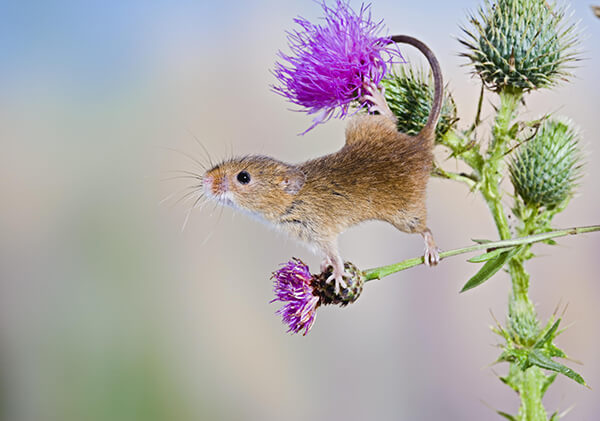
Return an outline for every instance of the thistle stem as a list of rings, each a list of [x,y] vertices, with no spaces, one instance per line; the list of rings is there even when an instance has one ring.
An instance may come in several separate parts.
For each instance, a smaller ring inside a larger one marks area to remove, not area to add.
[[[481,171],[483,180],[481,190],[483,196],[491,212],[498,230],[501,239],[507,239],[511,237],[508,221],[501,202],[502,195],[500,189],[500,182],[502,177],[504,162],[503,158],[510,142],[515,135],[511,126],[511,122],[515,117],[516,111],[523,92],[519,90],[513,90],[505,89],[500,94],[500,104],[493,129],[493,138],[487,153],[487,157]]]
[[[486,242],[456,249],[445,251],[440,253],[440,259],[476,251],[518,246],[524,244],[531,244],[569,235],[574,235],[592,232],[596,231],[600,231],[600,225],[593,225],[591,226],[575,227],[566,229],[553,231],[519,238],[502,240],[491,242]],[[400,271],[424,264],[424,259],[422,255],[421,257],[411,258],[395,264],[369,269],[364,271],[365,281],[368,281],[381,278]]]

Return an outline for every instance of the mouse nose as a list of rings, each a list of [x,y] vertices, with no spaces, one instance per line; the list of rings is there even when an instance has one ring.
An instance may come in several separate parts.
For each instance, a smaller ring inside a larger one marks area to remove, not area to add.
[[[213,196],[218,196],[226,192],[227,188],[227,185],[225,177],[221,177],[206,174],[203,178],[203,183],[205,192]]]
[[[204,176],[202,180],[204,189],[206,193],[213,194],[214,187],[214,177],[210,175],[206,174]]]

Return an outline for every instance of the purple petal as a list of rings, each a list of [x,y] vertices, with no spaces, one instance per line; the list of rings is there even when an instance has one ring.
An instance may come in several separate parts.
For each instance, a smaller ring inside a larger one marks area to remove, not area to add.
[[[316,310],[319,305],[319,298],[313,294],[313,289],[311,285],[312,278],[308,266],[298,259],[295,259],[285,264],[277,271],[273,273],[275,298],[270,302],[280,301],[284,304],[276,313],[282,317],[283,322],[289,326],[288,332],[297,333],[304,329],[304,335],[306,335],[314,323],[316,315]]]
[[[329,7],[323,1],[324,24],[316,25],[301,17],[293,19],[302,29],[287,33],[291,56],[279,51],[280,62],[276,62],[273,72],[279,83],[273,90],[295,104],[302,106],[309,115],[321,112],[324,117],[315,119],[312,126],[308,130],[333,117],[342,118],[348,115],[352,101],[359,100],[363,92],[363,85],[373,82],[378,85],[387,72],[393,61],[393,55],[398,54],[396,49],[390,48],[390,38],[379,36],[383,26],[383,21],[372,22],[369,5],[362,5],[359,13],[354,12],[345,0],[336,0],[335,7]]]

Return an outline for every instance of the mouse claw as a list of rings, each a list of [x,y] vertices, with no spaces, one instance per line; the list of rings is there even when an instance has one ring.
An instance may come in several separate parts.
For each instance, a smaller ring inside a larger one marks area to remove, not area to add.
[[[381,90],[372,82],[364,86],[369,95],[364,95],[363,99],[371,103],[372,104],[368,107],[370,112],[377,112],[381,114],[390,118],[395,119],[395,117],[388,105],[384,95],[385,90],[383,87]]]
[[[426,266],[434,266],[438,264],[440,260],[440,254],[439,256],[440,249],[436,245],[431,232],[429,229],[425,229],[422,233],[423,237],[425,241],[425,245],[424,262]]]
[[[424,262],[426,266],[435,266],[439,263],[440,259],[439,253],[440,251],[441,250],[436,247],[432,248],[426,248],[424,255]]]
[[[336,273],[335,269],[334,272],[327,278],[326,283],[330,283],[331,281],[335,281],[334,292],[335,294],[339,294],[340,290],[340,286],[345,289],[347,289],[348,285],[344,279],[343,280],[344,276],[351,277],[352,275],[346,272]]]

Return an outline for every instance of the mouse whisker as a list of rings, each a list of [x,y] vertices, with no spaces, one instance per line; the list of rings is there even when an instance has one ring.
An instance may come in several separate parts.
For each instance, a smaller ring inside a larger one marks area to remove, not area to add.
[[[231,140],[229,143],[230,147],[229,149],[230,155],[229,159],[232,160],[234,159],[234,153],[233,144]]]
[[[182,226],[182,232],[184,231],[190,218],[190,216],[193,210],[199,207],[205,206],[204,205],[208,202],[204,201],[202,204],[201,200],[205,197],[202,193],[196,200],[193,205],[189,208],[186,214],[183,225]]]
[[[193,189],[192,190],[186,193],[177,200],[171,205],[172,208],[181,203],[185,203],[189,198],[194,197],[194,194],[197,194],[199,190],[198,191],[199,186],[190,186],[183,190],[185,191],[189,189]],[[200,194],[203,195],[203,193]]]
[[[211,168],[214,167],[211,157],[207,149],[197,136],[190,130],[188,128],[188,131],[202,149],[203,150],[205,155],[205,159],[207,159]]]
[[[170,199],[174,196],[178,194],[182,193],[190,189],[194,189],[193,191],[188,193],[189,194],[193,193],[194,191],[198,191],[198,189],[202,187],[202,183],[194,186],[188,186],[182,189],[176,190],[175,192],[171,193],[167,196],[161,200],[159,201],[159,205],[163,205],[162,204]],[[173,206],[183,199],[181,197]],[[184,197],[188,196],[186,194]]]
[[[165,181],[169,181],[177,179],[189,179],[189,178],[193,179],[202,180],[202,179],[203,178],[196,175],[179,175],[177,176],[172,176],[159,179],[159,181],[163,182]]]
[[[221,206],[221,208],[219,214],[217,218],[217,223],[219,223],[222,217],[223,213],[224,206]]]
[[[193,176],[198,179],[201,180],[203,179],[202,175],[196,173],[191,171],[183,170],[166,170],[168,171],[164,171],[164,173],[171,174],[183,174]]]
[[[162,147],[163,149],[178,153],[186,157],[191,160],[195,163],[204,171],[206,171],[206,163],[202,162],[193,156],[185,152],[175,148],[169,147]],[[212,168],[212,163],[211,166]]]
[[[210,216],[211,218],[214,212],[220,204],[218,201],[213,201],[214,205],[210,212]]]

